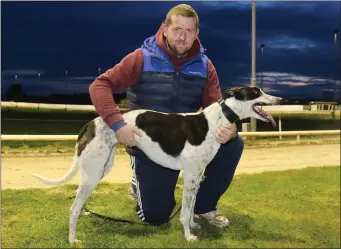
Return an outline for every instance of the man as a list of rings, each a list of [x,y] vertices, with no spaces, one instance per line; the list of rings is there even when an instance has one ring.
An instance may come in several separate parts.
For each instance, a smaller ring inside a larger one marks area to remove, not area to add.
[[[212,63],[206,56],[198,38],[199,30],[199,19],[194,9],[190,5],[181,4],[172,8],[156,34],[146,39],[142,47],[127,55],[121,62],[98,77],[91,85],[89,90],[92,101],[98,113],[115,132],[119,142],[125,144],[131,157],[131,163],[133,171],[132,188],[137,201],[136,211],[139,217],[146,222],[155,225],[166,223],[175,206],[174,192],[179,172],[162,167],[150,161],[144,153],[135,147],[136,143],[134,137],[133,126],[125,123],[119,109],[115,103],[113,97],[113,92],[120,92],[128,88],[127,96],[130,109],[149,109],[164,112],[193,112],[206,107],[221,98],[218,76]],[[220,198],[230,185],[243,150],[243,141],[237,134],[236,126],[234,124],[229,126],[220,126],[216,132],[216,140],[222,145],[216,156],[205,170],[205,178],[200,187],[196,200],[195,211],[196,217],[202,217],[215,226],[222,228],[229,225],[229,220],[217,211],[217,204]]]

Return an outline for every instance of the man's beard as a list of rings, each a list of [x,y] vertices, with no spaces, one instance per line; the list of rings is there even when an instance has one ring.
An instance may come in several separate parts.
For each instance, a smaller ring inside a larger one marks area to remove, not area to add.
[[[190,50],[186,50],[184,53],[180,54],[178,53],[180,52],[177,52],[176,48],[171,46],[168,41],[168,39],[166,39],[166,45],[171,52],[175,55],[179,57],[183,57],[186,56],[189,51]]]

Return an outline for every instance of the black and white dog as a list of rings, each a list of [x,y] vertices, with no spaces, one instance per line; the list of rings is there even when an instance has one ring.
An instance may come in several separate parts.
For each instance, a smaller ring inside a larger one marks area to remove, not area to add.
[[[273,117],[255,105],[261,104],[272,105],[281,103],[281,98],[268,95],[256,87],[241,87],[227,90],[220,101],[213,103],[201,112],[193,113],[164,113],[147,110],[135,110],[123,114],[125,122],[133,125],[144,132],[142,136],[135,136],[137,145],[152,161],[164,167],[176,170],[183,170],[183,187],[182,208],[180,218],[184,231],[184,235],[187,241],[194,241],[198,238],[191,233],[190,228],[199,228],[198,224],[194,222],[194,205],[202,174],[205,168],[215,156],[220,146],[215,137],[217,127],[224,124],[251,117],[267,122],[271,122],[275,127],[276,124]],[[117,140],[114,132],[104,121],[100,116],[83,126],[79,134],[75,148],[75,157],[71,168],[62,179],[52,180],[34,174],[32,175],[47,184],[58,185],[70,180],[74,177],[79,168],[81,173],[75,200],[70,210],[69,235],[69,243],[76,243],[80,241],[76,239],[76,226],[80,213],[85,202],[103,177],[108,174],[113,165]]]

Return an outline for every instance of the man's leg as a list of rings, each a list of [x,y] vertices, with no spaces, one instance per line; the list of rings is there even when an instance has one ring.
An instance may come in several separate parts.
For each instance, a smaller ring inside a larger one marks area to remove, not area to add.
[[[137,203],[136,210],[138,216],[144,221],[154,225],[158,225],[167,222],[176,204],[174,196],[174,192],[180,171],[171,170],[160,166],[151,161],[144,155],[139,153],[139,155],[131,156],[133,170],[134,174],[132,184],[133,189],[136,194]]]
[[[210,212],[216,210],[217,204],[220,198],[228,188],[230,185],[234,176],[235,172],[243,151],[244,143],[241,137],[237,136],[236,138],[225,144],[222,144],[221,147],[215,157],[207,167],[204,173],[205,178],[200,187],[197,195],[195,207],[194,212],[197,214],[201,214]]]

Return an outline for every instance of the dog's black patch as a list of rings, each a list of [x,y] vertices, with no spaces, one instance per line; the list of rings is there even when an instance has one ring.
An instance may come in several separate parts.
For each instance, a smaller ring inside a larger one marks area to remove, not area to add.
[[[94,121],[92,121],[83,126],[78,136],[77,140],[78,146],[77,155],[80,156],[82,152],[86,147],[89,142],[95,137],[95,125]]]
[[[238,87],[232,88],[224,92],[223,97],[225,99],[232,97],[234,97],[238,100],[242,101],[251,100],[255,99],[261,96],[262,93],[261,93],[260,89],[256,87],[252,87],[248,86],[249,87]]]
[[[149,111],[147,111],[137,116],[136,121],[136,126],[145,132],[154,142],[158,142],[164,152],[172,156],[178,156],[184,148],[186,140],[192,145],[200,145],[205,139],[208,129],[208,123],[203,113],[196,115],[183,116],[178,114],[165,114]]]

